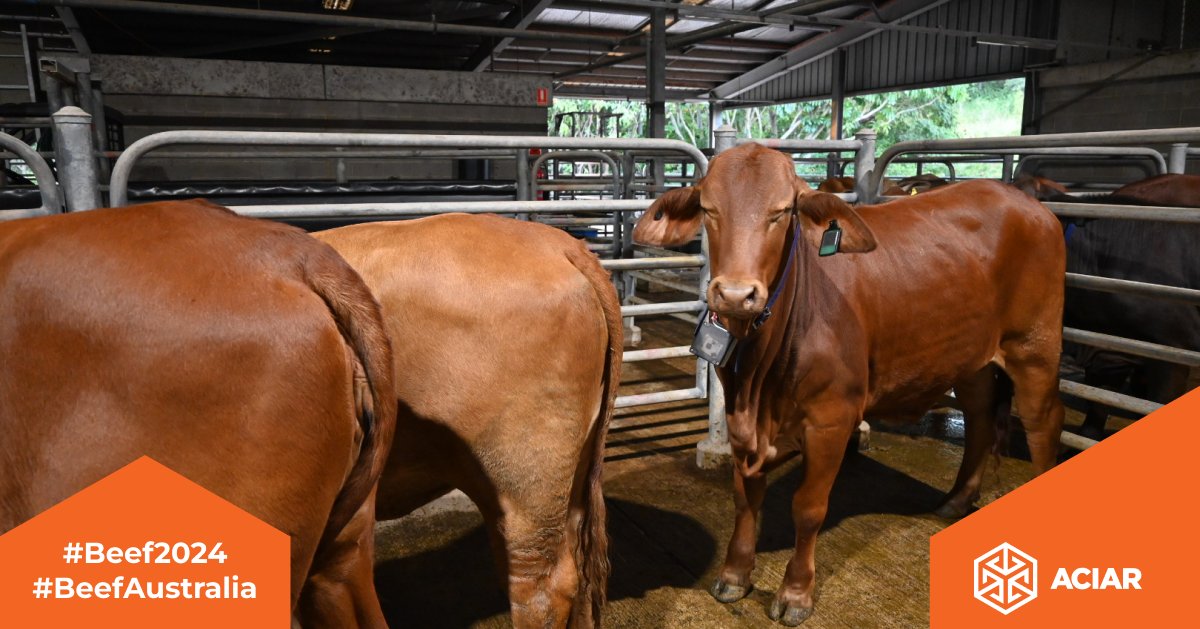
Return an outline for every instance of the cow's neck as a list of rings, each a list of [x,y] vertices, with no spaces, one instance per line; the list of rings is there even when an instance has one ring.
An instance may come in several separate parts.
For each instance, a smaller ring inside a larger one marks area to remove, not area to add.
[[[781,385],[785,375],[805,366],[788,364],[795,358],[786,349],[793,346],[797,334],[803,336],[811,321],[809,285],[806,279],[808,267],[815,255],[802,239],[798,244],[792,269],[783,276],[784,264],[780,264],[780,276],[776,278],[771,287],[784,283],[772,310],[772,314],[761,327],[740,343],[738,354],[722,372],[722,379],[727,389],[728,425],[735,456],[741,459],[738,463],[750,473],[765,461],[775,435],[771,433],[779,423],[771,421],[784,409],[775,408],[788,396],[777,396],[767,389]]]

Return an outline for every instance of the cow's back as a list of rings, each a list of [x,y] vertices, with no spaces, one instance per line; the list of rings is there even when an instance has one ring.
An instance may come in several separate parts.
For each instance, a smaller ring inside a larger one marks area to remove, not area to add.
[[[0,356],[0,431],[5,435],[0,455],[0,532],[18,524],[140,456],[149,455],[292,536],[294,597],[331,518],[338,499],[359,462],[359,445],[377,437],[360,423],[363,398],[355,392],[355,351],[344,338],[335,316],[360,307],[367,321],[343,322],[346,327],[371,324],[371,296],[332,251],[290,227],[238,217],[222,208],[194,200],[97,211],[0,224]],[[390,430],[395,413],[384,408],[377,419]],[[385,364],[388,346],[380,328],[376,339]]]
[[[413,221],[363,224],[316,234],[340,252],[363,277],[381,303],[392,342],[409,350],[395,355],[397,394],[404,408],[421,419],[418,430],[437,425],[445,434],[441,449],[426,442],[406,454],[404,443],[422,442],[398,437],[396,451],[380,489],[379,516],[395,517],[423,503],[429,496],[407,494],[406,488],[446,484],[445,474],[477,475],[481,460],[496,466],[487,473],[523,475],[529,459],[507,460],[496,453],[527,452],[547,469],[574,468],[592,425],[578,420],[595,417],[601,405],[607,332],[604,310],[592,285],[568,256],[589,256],[578,241],[553,228],[489,216],[445,215]],[[471,452],[468,460],[451,460],[464,444]],[[414,425],[401,421],[400,435]],[[402,295],[420,296],[406,302]]]
[[[1200,207],[1200,175],[1169,173],[1155,176],[1126,185],[1113,192],[1113,196],[1129,197],[1137,199],[1146,204],[1177,207]]]
[[[1064,248],[1059,223],[1045,207],[1021,193],[991,181],[955,184],[881,205],[860,207],[858,212],[874,232],[879,245],[871,253],[811,259],[819,271],[812,276],[837,323],[830,325],[835,334],[861,334],[870,368],[869,403],[882,413],[922,412],[958,378],[996,360],[1000,339],[1019,330],[1034,334],[1061,315]]]

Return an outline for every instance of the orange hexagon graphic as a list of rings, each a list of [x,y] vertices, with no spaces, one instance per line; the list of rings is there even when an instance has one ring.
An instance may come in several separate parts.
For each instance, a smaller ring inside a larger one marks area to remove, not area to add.
[[[0,603],[3,626],[13,627],[176,628],[249,627],[290,627],[290,541],[288,536],[150,458],[142,457],[0,537]]]

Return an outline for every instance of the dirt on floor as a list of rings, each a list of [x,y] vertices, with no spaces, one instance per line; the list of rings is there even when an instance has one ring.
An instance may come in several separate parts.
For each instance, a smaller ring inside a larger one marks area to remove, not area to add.
[[[703,400],[620,410],[609,433],[605,472],[612,568],[604,626],[622,628],[681,628],[773,627],[765,612],[792,552],[794,538],[789,501],[803,474],[795,462],[772,473],[762,514],[753,592],[732,606],[718,603],[707,592],[718,571],[732,527],[731,468],[708,471],[695,467],[695,445],[706,434],[707,406]],[[849,453],[832,492],[829,514],[819,538],[816,555],[818,580],[815,613],[804,628],[914,628],[928,626],[928,538],[951,523],[930,513],[953,482],[961,456],[961,415],[944,409],[930,414],[919,424],[896,429],[874,425],[869,451]],[[378,525],[377,587],[392,627],[509,627],[508,603],[492,567],[491,551],[477,512],[452,504]],[[693,359],[627,364],[621,394],[688,387],[695,377]],[[989,469],[980,506],[997,498],[1031,478],[1030,464],[1018,458],[1002,457]],[[692,326],[674,318],[642,319],[644,348],[687,344]]]

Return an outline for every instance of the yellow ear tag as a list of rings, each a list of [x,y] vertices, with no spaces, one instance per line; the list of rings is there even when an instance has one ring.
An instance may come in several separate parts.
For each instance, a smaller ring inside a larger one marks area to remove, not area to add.
[[[910,189],[910,196],[914,196],[918,194],[918,190],[914,187]]]

